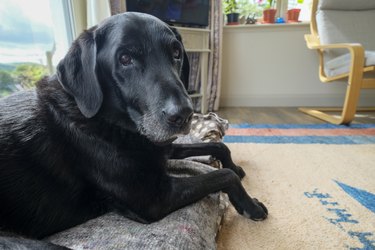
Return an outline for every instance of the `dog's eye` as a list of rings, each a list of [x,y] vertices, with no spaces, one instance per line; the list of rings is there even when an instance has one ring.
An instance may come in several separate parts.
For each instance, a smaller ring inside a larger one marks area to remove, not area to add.
[[[132,58],[132,57],[126,54],[125,54],[121,56],[120,59],[120,63],[125,66],[131,65],[133,63]]]
[[[181,57],[181,52],[179,48],[174,48],[173,53],[173,58],[176,59],[180,59]]]

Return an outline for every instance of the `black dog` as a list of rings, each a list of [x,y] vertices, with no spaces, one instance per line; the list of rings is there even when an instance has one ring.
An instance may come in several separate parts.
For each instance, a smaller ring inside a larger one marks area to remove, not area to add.
[[[264,220],[267,216],[267,210],[263,204],[248,196],[240,182],[245,173],[232,162],[229,151],[223,143],[208,143],[193,145],[176,145],[171,143],[178,135],[189,133],[193,108],[185,87],[189,68],[182,44],[173,30],[161,21],[149,15],[133,13],[126,13],[111,17],[99,25],[84,32],[73,44],[68,53],[58,66],[56,75],[39,82],[36,90],[17,93],[0,101],[0,229],[36,238],[40,238],[76,225],[112,210],[117,211],[127,217],[145,223],[153,222],[182,207],[197,201],[213,192],[223,191],[228,194],[231,202],[239,213],[253,220]],[[222,161],[224,169],[191,178],[176,178],[168,176],[165,169],[167,158],[177,159],[195,155],[209,155],[215,156]]]

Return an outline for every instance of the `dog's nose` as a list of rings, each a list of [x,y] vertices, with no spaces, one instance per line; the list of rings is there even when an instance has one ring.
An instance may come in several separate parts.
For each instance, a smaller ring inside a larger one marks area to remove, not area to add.
[[[170,125],[179,126],[179,127],[190,122],[192,118],[193,114],[193,110],[192,107],[188,106],[182,108],[177,106],[175,107],[170,107],[166,109],[165,108],[162,112],[166,120]]]

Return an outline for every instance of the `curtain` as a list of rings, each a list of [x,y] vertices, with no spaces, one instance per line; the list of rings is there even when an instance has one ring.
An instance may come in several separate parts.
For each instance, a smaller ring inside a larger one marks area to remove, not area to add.
[[[103,20],[111,15],[111,11],[110,4],[109,0],[71,0],[73,20],[73,28],[74,38],[77,38],[80,33],[85,30],[97,24]]]
[[[125,2],[127,0],[110,0],[109,3],[110,1],[111,9],[111,14],[114,15],[121,13],[125,11],[126,11]]]
[[[218,110],[219,106],[219,102],[221,90],[221,61],[222,41],[223,23],[222,0],[213,0],[212,2],[210,19],[211,32],[210,47],[211,51],[209,61],[208,79],[207,90],[207,102],[208,111],[214,111]]]
[[[110,5],[109,0],[86,0],[87,2],[87,27],[90,27],[95,25],[99,23],[106,18],[110,16],[111,16]]]
[[[126,1],[124,0],[110,0],[110,4],[111,12],[112,15],[118,14],[123,12],[126,11],[125,4]]]

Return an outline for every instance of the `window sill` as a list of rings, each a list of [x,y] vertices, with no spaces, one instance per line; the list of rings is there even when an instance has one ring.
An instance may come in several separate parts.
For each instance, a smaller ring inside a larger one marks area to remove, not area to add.
[[[249,24],[231,25],[224,25],[224,29],[251,29],[256,28],[254,29],[261,28],[267,28],[286,27],[292,27],[309,26],[311,22],[307,21],[302,21],[304,22],[292,23],[283,23],[277,24],[279,23],[269,24]]]

